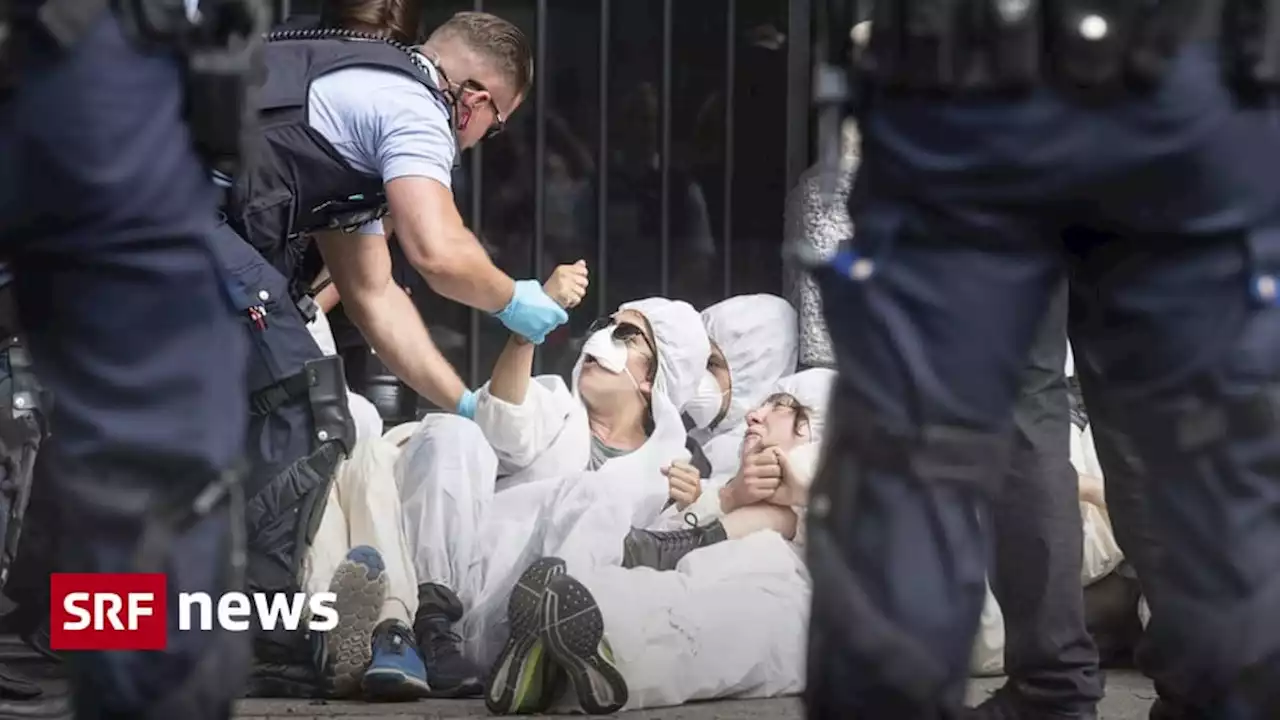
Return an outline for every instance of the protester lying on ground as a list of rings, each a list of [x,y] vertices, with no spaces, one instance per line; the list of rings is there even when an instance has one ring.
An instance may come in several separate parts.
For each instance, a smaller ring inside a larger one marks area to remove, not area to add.
[[[625,304],[612,316],[596,323],[567,386],[560,376],[531,377],[532,348],[514,339],[499,357],[491,382],[477,391],[475,422],[454,416],[430,415],[414,430],[397,464],[406,531],[423,591],[420,615],[432,608],[438,616],[456,624],[466,642],[467,656],[486,665],[505,641],[505,600],[522,569],[539,556],[557,552],[579,567],[621,563],[621,540],[632,525],[646,525],[656,518],[667,498],[667,482],[660,469],[684,451],[686,435],[678,408],[692,395],[710,350],[698,313],[686,303],[655,298]],[[419,644],[429,647],[449,626],[443,622],[418,628]],[[560,268],[557,276],[582,272]],[[548,295],[560,294],[548,284]]]
[[[743,470],[719,493],[704,493],[707,525],[679,532],[638,531],[626,539],[628,565],[645,565],[631,569],[605,565],[567,572],[564,560],[547,556],[530,565],[507,600],[509,639],[494,664],[485,700],[492,712],[503,714],[542,712],[557,704],[556,687],[566,681],[573,691],[571,700],[588,713],[597,714],[728,697],[769,697],[801,691],[804,680],[804,640],[810,587],[801,558],[788,541],[803,543],[803,509],[807,504],[807,489],[816,465],[833,371],[818,369],[785,378],[761,406],[748,414],[749,427],[743,447]],[[637,545],[649,550],[642,558]]]
[[[284,629],[267,631],[257,644],[253,695],[316,696],[378,700],[402,700],[428,696],[431,691],[410,625],[418,608],[417,585],[410,552],[399,525],[386,519],[399,517],[401,510],[394,475],[395,449],[378,437],[355,445],[350,458],[341,462],[328,489],[322,513],[300,566],[300,586],[309,595],[326,591],[335,593],[339,623],[335,630],[311,633],[310,667],[300,667],[295,655],[297,645]],[[474,679],[472,690],[478,695],[480,682]]]
[[[803,510],[808,504],[808,488],[817,467],[822,420],[835,372],[817,367],[783,379],[761,405],[747,414],[747,430],[741,445],[739,469],[732,479],[718,490],[704,491],[702,479],[682,472],[669,472],[669,492],[691,527],[679,530],[654,530],[634,527],[624,542],[624,566],[672,570],[691,550],[728,539],[736,539],[761,530],[773,530],[787,539],[803,544]]]
[[[711,465],[709,479],[713,485],[728,481],[737,470],[742,440],[747,431],[746,414],[760,404],[776,381],[795,372],[797,352],[797,313],[786,300],[773,295],[757,294],[731,297],[704,310],[702,316],[712,347],[707,372],[702,377],[696,394],[684,408],[693,428],[689,434],[701,446]]]

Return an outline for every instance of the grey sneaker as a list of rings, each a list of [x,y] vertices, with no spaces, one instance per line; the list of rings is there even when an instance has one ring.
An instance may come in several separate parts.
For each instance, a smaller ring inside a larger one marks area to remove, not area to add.
[[[388,591],[384,560],[376,549],[360,545],[349,552],[336,571],[329,588],[336,596],[334,608],[339,618],[338,626],[330,631],[313,635],[316,662],[328,696],[336,698],[355,698],[360,696],[363,676],[372,659],[372,639]]]
[[[567,574],[561,574],[551,580],[542,598],[541,609],[541,637],[554,662],[566,673],[581,707],[588,715],[610,715],[621,709],[628,702],[629,690],[624,677],[616,666],[612,650],[604,633],[604,621],[599,606],[590,592],[583,584]]]
[[[540,632],[542,627],[542,602],[547,588],[551,581],[565,572],[565,563],[561,559],[550,557],[537,560],[521,575],[508,601],[509,639],[493,665],[485,694],[486,707],[495,715],[544,713],[555,700],[565,680],[563,672],[551,659]]]

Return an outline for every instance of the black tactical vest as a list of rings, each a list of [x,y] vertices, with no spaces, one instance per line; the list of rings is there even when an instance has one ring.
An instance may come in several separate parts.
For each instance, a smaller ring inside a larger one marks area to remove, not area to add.
[[[307,104],[311,83],[325,74],[350,67],[375,67],[403,73],[447,100],[422,65],[426,61],[387,41],[315,36],[339,34],[343,31],[303,31],[274,33],[264,47],[265,76],[256,93],[262,134],[248,156],[253,159],[235,179],[223,207],[230,225],[284,275],[292,279],[306,244],[305,235],[319,230],[339,228],[350,229],[386,213],[382,178],[354,170],[337,152],[330,143],[309,125]]]

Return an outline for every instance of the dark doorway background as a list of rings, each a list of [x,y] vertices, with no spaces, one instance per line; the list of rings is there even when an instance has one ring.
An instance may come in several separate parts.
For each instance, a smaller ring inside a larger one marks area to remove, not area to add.
[[[520,25],[535,45],[535,89],[502,135],[469,152],[455,180],[455,194],[464,218],[489,248],[496,263],[515,278],[545,278],[556,265],[584,259],[590,268],[591,291],[566,326],[553,334],[539,350],[535,371],[569,373],[585,328],[624,301],[657,295],[686,300],[700,309],[731,295],[782,291],[781,250],[785,196],[810,161],[810,0],[430,0],[422,24],[428,31],[456,11],[474,9],[495,13]],[[393,242],[397,278],[412,295],[441,349],[473,388],[484,382],[508,334],[496,320],[436,296],[403,260]],[[332,319],[354,389],[370,396],[391,423],[431,409],[384,371],[338,310]],[[319,1],[292,2],[294,14],[317,13]]]

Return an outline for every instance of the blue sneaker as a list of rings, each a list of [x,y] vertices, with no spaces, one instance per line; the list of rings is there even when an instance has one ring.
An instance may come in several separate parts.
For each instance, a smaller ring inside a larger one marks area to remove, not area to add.
[[[324,683],[327,696],[335,698],[356,698],[360,692],[363,675],[372,658],[372,638],[387,595],[387,581],[384,562],[377,550],[368,546],[358,546],[349,552],[336,571],[328,589],[336,595],[334,608],[339,618],[337,627],[327,632],[313,634],[313,652]]]
[[[429,697],[431,691],[427,679],[426,668],[411,629],[399,620],[389,619],[379,624],[373,634],[373,652],[372,661],[364,674],[362,685],[364,699],[373,702],[403,702]]]

